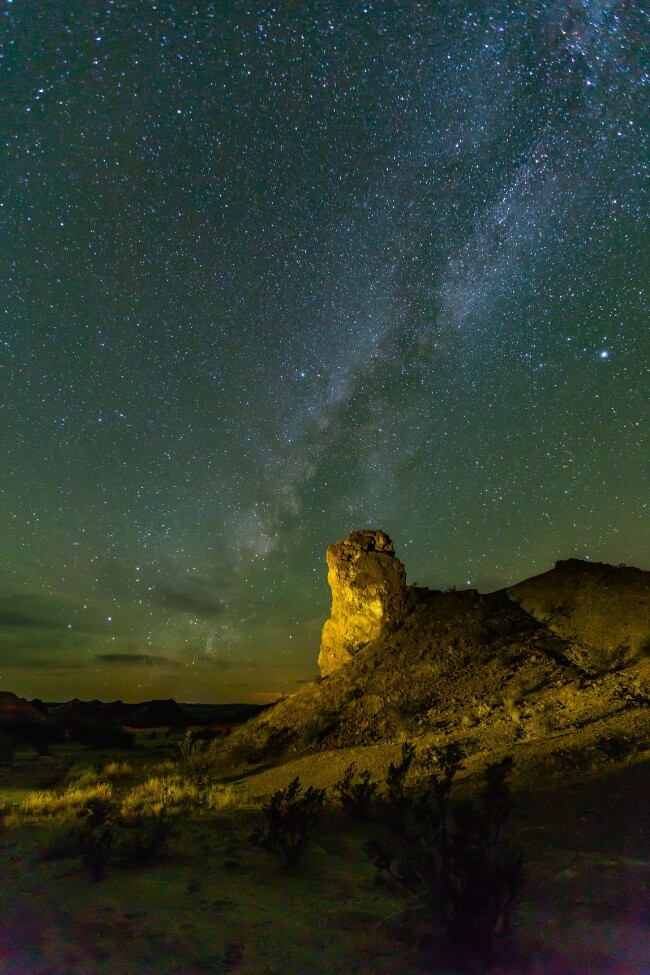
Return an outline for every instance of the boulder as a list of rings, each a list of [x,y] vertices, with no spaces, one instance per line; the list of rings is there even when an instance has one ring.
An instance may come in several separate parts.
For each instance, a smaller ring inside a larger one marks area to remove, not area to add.
[[[318,663],[322,676],[326,676],[351,659],[354,654],[382,634],[396,630],[401,624],[407,612],[408,599],[404,566],[395,556],[393,543],[386,533],[380,530],[361,529],[352,532],[344,542],[339,541],[327,547],[328,580],[332,593],[332,606],[330,618],[324,624]]]

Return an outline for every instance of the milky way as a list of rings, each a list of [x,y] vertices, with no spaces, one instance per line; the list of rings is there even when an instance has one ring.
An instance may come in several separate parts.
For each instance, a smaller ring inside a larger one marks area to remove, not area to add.
[[[649,567],[650,511],[648,268],[649,18],[638,2],[376,4],[104,3],[4,6],[2,10],[4,315],[0,327],[1,440],[0,687],[52,699],[73,696],[256,700],[291,691],[315,673],[320,627],[329,609],[323,549],[356,527],[381,527],[392,536],[412,582],[491,589],[536,574],[567,555]]]

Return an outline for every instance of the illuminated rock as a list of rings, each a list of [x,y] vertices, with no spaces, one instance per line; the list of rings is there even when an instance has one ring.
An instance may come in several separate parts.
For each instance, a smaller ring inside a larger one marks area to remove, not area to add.
[[[392,540],[382,530],[360,530],[352,532],[346,540],[328,546],[326,557],[328,568],[328,582],[332,591],[332,613],[323,628],[318,664],[322,675],[326,676],[351,659],[352,656],[372,640],[399,627],[406,613],[407,599],[405,568],[395,556]]]

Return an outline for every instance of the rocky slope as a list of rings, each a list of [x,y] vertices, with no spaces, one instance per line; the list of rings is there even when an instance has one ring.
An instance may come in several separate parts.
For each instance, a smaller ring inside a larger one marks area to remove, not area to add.
[[[643,606],[650,573],[580,563],[555,570],[512,589],[484,595],[472,590],[443,593],[406,587],[401,570],[386,573],[386,559],[396,560],[383,532],[377,550],[366,532],[361,537],[363,552],[355,554],[360,532],[328,549],[329,580],[333,590],[333,625],[325,627],[320,659],[325,676],[245,725],[228,743],[229,757],[252,763],[319,749],[347,748],[408,737],[438,744],[457,742],[467,756],[524,746],[546,753],[561,753],[566,764],[580,766],[646,747],[650,739],[650,661],[644,654],[642,614],[637,613],[634,634],[624,606]],[[549,621],[543,615],[548,604],[571,606],[575,609]],[[363,616],[363,594],[368,600],[366,641],[357,620]],[[335,635],[348,661],[337,666]],[[354,639],[346,643],[345,614],[348,610]],[[620,646],[626,646],[625,668],[621,668]],[[611,609],[611,628],[606,628],[607,606]],[[384,611],[386,606],[399,607],[400,613]],[[379,598],[382,614],[371,608]],[[351,589],[355,601],[340,593]]]
[[[641,655],[650,653],[650,573],[631,567],[587,562],[576,559],[558,561],[552,570],[508,588],[507,596],[555,633],[573,643],[575,658],[588,669],[606,669],[632,662]]]

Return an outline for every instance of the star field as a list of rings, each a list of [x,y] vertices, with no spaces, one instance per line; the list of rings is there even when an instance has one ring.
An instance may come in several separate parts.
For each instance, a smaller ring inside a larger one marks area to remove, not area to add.
[[[0,203],[4,302],[0,328],[0,688],[46,699],[177,697],[181,700],[265,700],[315,675],[319,630],[330,606],[323,549],[356,527],[381,527],[391,535],[412,582],[494,589],[545,570],[568,555],[650,568],[649,317],[649,15],[631,0],[411,3],[80,2],[32,5],[7,0],[0,9],[4,186]]]

